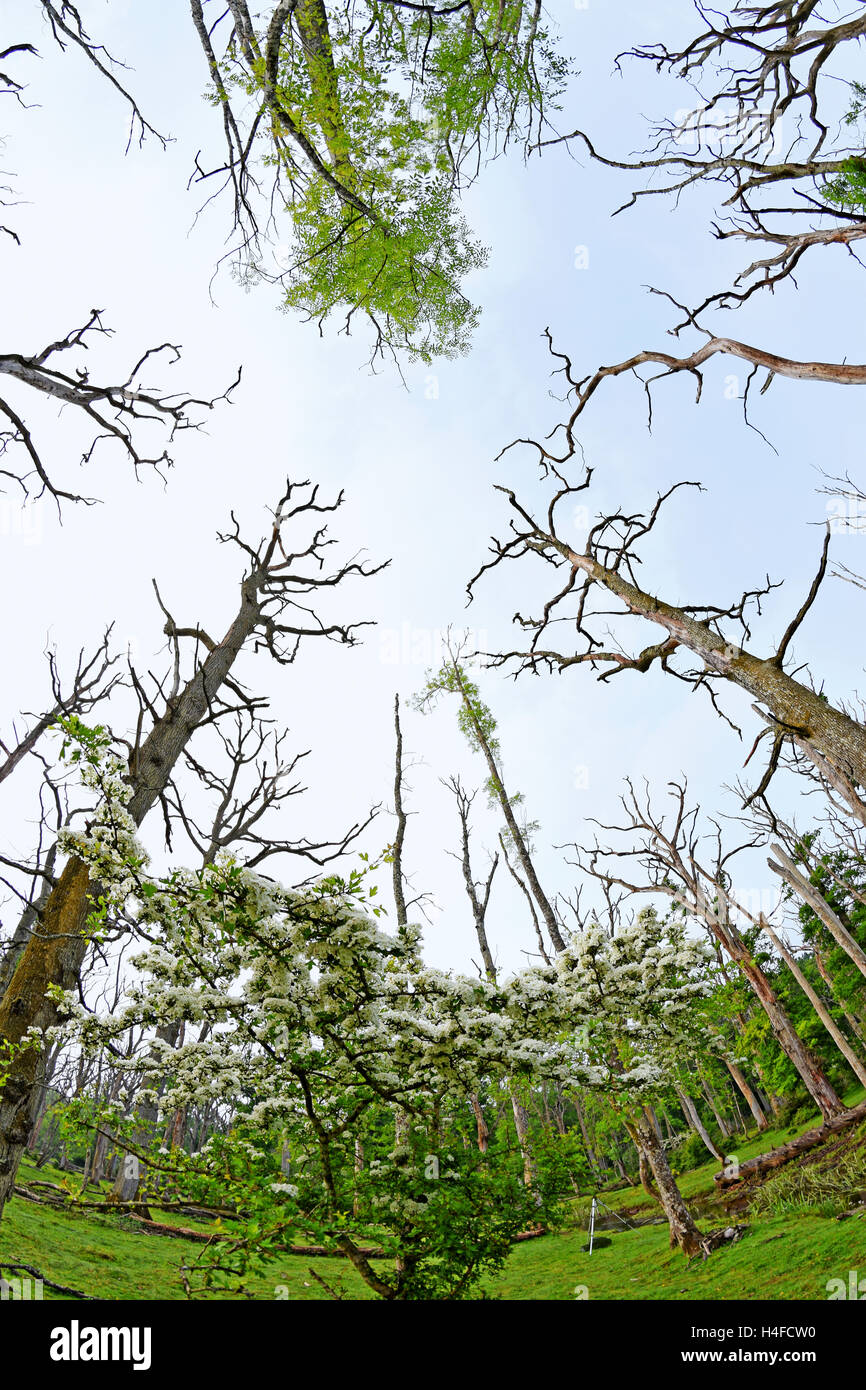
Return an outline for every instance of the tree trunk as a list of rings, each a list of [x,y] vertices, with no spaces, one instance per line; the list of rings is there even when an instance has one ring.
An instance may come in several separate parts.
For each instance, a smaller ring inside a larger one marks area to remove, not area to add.
[[[642,1140],[640,1130],[636,1123],[624,1120],[625,1127],[634,1144],[638,1160],[638,1167],[640,1184],[644,1192],[655,1201],[661,1203],[661,1198],[654,1184],[652,1168],[649,1159],[647,1150]]]
[[[0,1002],[2,1000],[17,966],[48,899],[52,886],[51,879],[54,869],[56,857],[56,844],[53,844],[47,854],[44,867],[45,877],[39,892],[35,899],[25,907],[12,937],[0,962]]]
[[[824,1027],[830,1035],[860,1081],[866,1086],[866,1065],[849,1043],[836,1024],[828,1010],[799,967],[795,959],[763,917],[760,920],[763,928],[787,965],[798,985],[806,995]]]
[[[802,1134],[795,1139],[777,1148],[740,1165],[736,1177],[729,1177],[723,1172],[714,1174],[714,1180],[720,1188],[726,1188],[749,1177],[759,1175],[779,1167],[854,1125],[866,1120],[866,1100],[852,1109],[847,1110],[824,1124]]]
[[[580,1098],[575,1092],[574,1099],[574,1104],[586,1154],[592,1167],[600,1171],[599,1159],[591,1142],[588,1133]]]
[[[730,1060],[726,1060],[726,1065],[734,1082],[746,1101],[760,1131],[769,1128],[769,1121],[754,1091],[739,1066]]]
[[[719,1162],[723,1162],[723,1156],[713,1142],[702,1121],[694,1101],[682,1087],[675,1085],[675,1091],[682,1105],[686,1119],[689,1125],[700,1138],[711,1155]]]
[[[363,1141],[357,1136],[354,1142],[353,1170],[354,1178],[353,1207],[353,1215],[356,1220],[361,1216],[361,1203],[359,1187],[359,1181],[364,1168],[365,1157]]]
[[[813,946],[813,958],[819,973],[827,986],[832,996],[838,998],[832,977],[822,953],[817,946]],[[848,1025],[853,1035],[862,1045],[866,1046],[866,1034],[859,1019],[846,1008],[839,999],[839,1006]]]
[[[729,1139],[732,1134],[732,1129],[726,1118],[721,1114],[715,1094],[706,1078],[700,1073],[701,1087],[723,1139]]]
[[[656,1181],[659,1199],[669,1222],[672,1244],[676,1243],[686,1256],[690,1257],[702,1252],[703,1246],[701,1233],[688,1210],[672,1173],[662,1146],[651,1122],[646,1116],[637,1121],[637,1132]]]
[[[483,1153],[487,1152],[489,1140],[489,1131],[477,1093],[473,1093],[471,1097],[471,1103],[476,1120],[477,1130],[477,1141],[479,1150]]]
[[[509,1082],[509,1090],[511,1098],[515,1127],[523,1163],[524,1184],[530,1190],[534,1188],[536,1175],[536,1166],[531,1147],[531,1142],[529,1136],[529,1113],[520,1101],[513,1087]]]
[[[86,865],[75,857],[67,863],[43,910],[41,930],[28,941],[0,1007],[0,1043],[14,1050],[5,1082],[0,1092],[0,1215],[12,1192],[20,1158],[26,1146],[45,1068],[44,1049],[32,1043],[21,1046],[30,1027],[46,1028],[59,1022],[55,1004],[45,996],[50,983],[68,990],[74,988],[87,945],[81,934],[88,908],[89,873]]]
[[[783,1050],[796,1069],[824,1118],[828,1119],[843,1112],[845,1108],[814,1055],[799,1036],[764,972],[755,961],[736,925],[730,920],[724,921],[709,902],[701,900],[699,894],[691,909],[701,917],[727,953],[737,964],[749,983],[759,1003],[766,1013],[773,1032]]]
[[[455,665],[455,670],[461,691],[464,708],[471,722],[476,740],[487,764],[492,786],[495,790],[511,839],[534,898],[545,922],[551,942],[557,952],[565,951],[565,942],[561,934],[555,913],[539,882],[530,853],[513,811],[512,803],[507,793],[490,744],[465,688],[459,667]]]
[[[797,1033],[762,970],[752,962],[740,961],[741,967],[749,980],[768,1016],[772,1030],[783,1049],[797,1070],[824,1118],[829,1119],[843,1112],[845,1108],[814,1055]]]
[[[593,556],[576,553],[562,541],[537,533],[574,566],[620,598],[630,612],[660,625],[676,642],[692,651],[720,676],[742,687],[770,711],[776,728],[799,734],[832,764],[862,786],[866,784],[866,728],[843,711],[834,707],[816,691],[792,679],[774,658],[762,659],[736,646],[687,612],[643,591],[618,572],[608,568]]]
[[[0,1217],[14,1187],[15,1174],[27,1141],[31,1114],[35,1108],[35,1093],[42,1079],[42,1049],[32,1045],[20,1048],[28,1029],[57,1026],[62,1016],[46,992],[52,984],[65,991],[74,990],[88,948],[87,919],[99,896],[99,885],[90,883],[89,869],[81,859],[71,857],[43,906],[39,934],[30,936],[0,1005],[0,1060],[5,1049],[13,1051],[5,1083],[0,1093]],[[174,768],[199,723],[207,713],[243,645],[255,629],[260,614],[257,593],[266,576],[256,571],[241,582],[241,607],[221,643],[215,645],[178,697],[170,702],[142,746],[129,773],[133,792],[128,808],[135,825],[139,826],[166,786]]]
[[[771,848],[779,863],[769,858],[767,862],[772,870],[785,880],[811,909],[864,976],[866,976],[866,954],[846,929],[836,914],[820,893],[797,868],[780,846],[774,843]]]
[[[298,0],[294,15],[296,25],[303,44],[305,60],[311,88],[317,99],[315,117],[325,139],[335,174],[340,181],[351,187],[353,171],[350,159],[350,146],[342,115],[340,92],[334,63],[326,9],[323,0]]]

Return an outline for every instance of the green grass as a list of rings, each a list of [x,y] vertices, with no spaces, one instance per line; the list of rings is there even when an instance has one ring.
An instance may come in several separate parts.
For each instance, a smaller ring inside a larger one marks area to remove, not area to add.
[[[820,1124],[821,1118],[816,1108],[813,1117],[803,1123],[783,1128],[772,1128],[748,1138],[736,1137],[727,1141],[726,1154],[735,1155],[741,1164],[761,1154],[779,1147],[797,1135]],[[719,1163],[709,1156],[706,1163],[677,1177],[677,1183],[686,1201],[690,1203],[712,1198],[715,1194],[714,1174],[719,1170]],[[616,1210],[641,1208],[646,1212],[658,1210],[657,1203],[646,1194],[640,1186],[620,1188],[603,1196],[606,1203]],[[866,1088],[858,1086],[845,1093],[842,1098],[848,1107],[852,1108],[866,1099]]]
[[[70,1208],[61,1210],[35,1205],[17,1196],[7,1207],[0,1230],[0,1258],[34,1266],[54,1282],[107,1299],[170,1300],[184,1298],[179,1266],[193,1263],[201,1253],[202,1245],[145,1232],[124,1218]],[[287,1256],[284,1261],[275,1262],[266,1274],[250,1281],[250,1290],[258,1299],[274,1299],[278,1285],[287,1286],[290,1301],[328,1297],[309,1272],[310,1260]],[[315,1259],[315,1269],[331,1286],[340,1285],[351,1298],[365,1297],[367,1289],[343,1259]],[[59,1297],[46,1290],[46,1298]]]
[[[814,1217],[791,1219],[777,1218],[753,1224],[749,1233],[734,1245],[719,1250],[708,1260],[689,1264],[679,1251],[669,1251],[667,1226],[654,1226],[610,1236],[611,1244],[587,1254],[580,1249],[587,1239],[583,1232],[548,1236],[515,1248],[503,1274],[490,1284],[490,1293],[505,1300],[564,1300],[577,1298],[576,1286],[585,1286],[589,1299],[624,1300],[826,1299],[826,1281],[836,1277],[847,1279],[849,1269],[858,1268],[866,1274],[866,1219],[854,1218],[841,1222]]]
[[[516,1245],[502,1274],[485,1282],[485,1296],[510,1301],[575,1299],[584,1286],[591,1300],[826,1299],[828,1279],[847,1278],[850,1268],[866,1274],[866,1213],[842,1220],[811,1213],[784,1217],[748,1218],[749,1232],[738,1242],[690,1265],[678,1251],[669,1250],[667,1225],[603,1233],[610,1243],[585,1254],[586,1229],[572,1229]],[[62,1209],[38,1205],[17,1197],[8,1205],[0,1229],[0,1259],[36,1266],[52,1281],[111,1300],[170,1300],[184,1298],[179,1267],[193,1264],[204,1248],[198,1243],[151,1234],[122,1216],[72,1206]],[[249,1282],[249,1294],[256,1299],[316,1300],[329,1297],[310,1269],[349,1300],[373,1296],[345,1260],[283,1256]],[[712,1177],[718,1164],[713,1160],[679,1177],[680,1188],[705,1230],[729,1223],[718,1203]],[[660,1210],[639,1186],[604,1194],[609,1207],[644,1215]],[[797,1130],[771,1131],[731,1148],[742,1162],[784,1142]],[[24,1163],[21,1181],[63,1181],[61,1172]],[[178,1214],[153,1212],[158,1221],[206,1230],[207,1223]],[[846,1096],[849,1105],[863,1098],[863,1088]]]
[[[571,1231],[526,1242],[516,1247],[503,1273],[486,1284],[486,1295],[507,1300],[574,1300],[576,1286],[587,1286],[589,1299],[637,1300],[744,1299],[824,1299],[829,1278],[846,1278],[850,1268],[866,1271],[866,1219],[834,1220],[810,1216],[792,1219],[778,1218],[757,1222],[740,1242],[690,1266],[678,1251],[669,1251],[666,1225],[609,1235],[612,1244],[584,1254],[585,1232]],[[113,1299],[171,1300],[184,1297],[179,1278],[179,1264],[196,1259],[200,1246],[124,1228],[120,1219],[44,1208],[15,1199],[4,1218],[0,1250],[3,1256],[36,1266],[56,1282]],[[284,1297],[293,1302],[328,1297],[310,1272],[310,1266],[349,1299],[367,1298],[370,1294],[344,1260],[283,1257],[250,1283],[250,1294],[262,1300]]]

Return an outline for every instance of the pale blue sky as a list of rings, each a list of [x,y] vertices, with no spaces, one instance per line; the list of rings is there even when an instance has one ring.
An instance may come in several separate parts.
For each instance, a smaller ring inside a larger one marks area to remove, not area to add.
[[[392,565],[383,576],[347,590],[342,614],[378,620],[359,650],[311,645],[293,670],[245,657],[245,679],[273,698],[273,712],[312,753],[305,767],[311,793],[288,812],[299,834],[334,830],[391,793],[393,694],[409,697],[423,682],[424,662],[411,659],[437,629],[469,622],[493,646],[513,643],[510,614],[535,607],[522,566],[486,582],[466,615],[463,588],[506,518],[497,480],[540,499],[529,453],[493,457],[514,436],[544,433],[562,416],[541,333],[547,324],[582,372],[646,346],[663,347],[672,312],[642,287],[652,284],[688,301],[723,286],[744,257],[709,236],[710,200],[698,191],[679,206],[653,199],[611,221],[633,178],[573,160],[562,146],[524,165],[516,155],[489,167],[466,199],[468,219],[492,255],[471,286],[484,314],[469,357],[432,368],[369,375],[363,337],[337,339],[280,312],[269,286],[243,292],[224,271],[207,294],[228,222],[224,203],[192,227],[198,195],[185,189],[196,150],[221,156],[219,121],[201,99],[207,78],[185,3],[86,3],[81,10],[92,32],[135,67],[128,78],[151,122],[176,138],[164,153],[154,141],[124,157],[126,110],[76,53],[58,55],[32,4],[14,0],[4,6],[4,42],[36,41],[41,57],[19,61],[33,109],[2,108],[3,163],[24,201],[13,213],[22,246],[2,242],[4,347],[33,350],[102,308],[116,336],[92,349],[92,374],[117,375],[148,345],[168,339],[184,344],[183,362],[158,383],[217,393],[243,362],[245,378],[232,407],[215,412],[206,435],[179,438],[167,489],[150,477],[138,485],[113,450],[80,476],[77,421],[25,401],[58,476],[104,499],[99,508],[68,508],[61,528],[48,506],[23,521],[8,501],[1,517],[6,662],[2,693],[2,723],[46,700],[41,653],[47,637],[69,658],[114,619],[118,637],[149,659],[162,642],[151,575],[178,619],[224,629],[234,606],[238,565],[213,539],[233,507],[255,537],[288,472],[347,492],[334,534]],[[859,469],[861,404],[856,390],[776,381],[752,412],[779,456],[743,425],[741,406],[725,397],[724,379],[739,368],[728,361],[709,366],[699,409],[689,380],[664,381],[657,390],[654,432],[648,435],[643,390],[631,379],[606,384],[578,431],[595,474],[591,510],[622,504],[635,511],[680,477],[701,480],[707,492],[678,496],[643,552],[646,585],[670,600],[724,603],[769,575],[786,581],[756,625],[753,649],[770,649],[808,588],[817,561],[826,509],[817,470]],[[613,818],[624,775],[661,784],[683,772],[708,810],[734,812],[721,787],[734,779],[759,725],[740,691],[724,697],[746,734],[742,745],[716,718],[705,699],[657,671],[599,686],[586,667],[556,679],[481,677],[482,691],[499,717],[507,780],[541,824],[538,852],[548,890],[570,889],[572,879],[552,844],[587,837],[587,817]],[[563,1],[550,8],[581,71],[566,96],[560,128],[586,127],[604,150],[620,154],[640,146],[645,117],[670,115],[691,103],[688,92],[639,65],[612,76],[617,49],[691,28],[690,5],[591,4],[581,10]],[[426,718],[403,712],[405,746],[425,759],[414,772],[406,866],[442,906],[427,934],[428,954],[437,965],[467,966],[474,942],[457,866],[444,852],[456,846],[454,808],[438,779],[459,770],[468,786],[480,785],[484,771],[457,734],[453,708]],[[841,249],[807,258],[799,283],[722,319],[725,332],[793,356],[864,361],[860,269]],[[832,580],[797,640],[797,652],[837,700],[862,689],[860,595]],[[503,874],[491,908],[490,933],[504,965],[533,947],[531,927]],[[32,805],[22,776],[2,788],[0,835],[4,848],[27,849]],[[832,553],[851,568],[866,570],[864,536],[836,536]],[[497,827],[479,797],[475,848],[480,872]],[[747,892],[763,889],[770,877],[759,855],[748,868]],[[367,846],[378,850],[394,832],[383,815]],[[655,641],[656,629],[635,627],[637,642]],[[588,250],[588,268],[575,269],[575,247]]]

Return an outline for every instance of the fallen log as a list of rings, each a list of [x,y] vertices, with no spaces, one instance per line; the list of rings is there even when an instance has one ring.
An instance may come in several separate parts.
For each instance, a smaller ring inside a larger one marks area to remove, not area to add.
[[[67,1297],[88,1301],[98,1301],[97,1297],[86,1292],[56,1283],[49,1279],[39,1270],[29,1264],[0,1262],[0,1271],[5,1270],[11,1272],[24,1271],[35,1278],[44,1286]]]
[[[134,1217],[140,1227],[150,1233],[205,1244],[220,1240],[233,1240],[237,1237],[230,1231],[216,1231],[208,1233]],[[344,1258],[344,1252],[323,1246],[308,1245],[278,1245],[270,1248],[276,1252],[300,1256],[311,1257]],[[382,1259],[387,1258],[387,1252],[381,1248],[369,1247],[361,1247],[359,1251],[364,1257]]]
[[[861,1121],[866,1120],[866,1100],[856,1107],[846,1110],[840,1115],[780,1146],[740,1165],[735,1176],[727,1176],[725,1171],[714,1174],[714,1181],[720,1190],[733,1187],[747,1179],[776,1169],[850,1128]]]

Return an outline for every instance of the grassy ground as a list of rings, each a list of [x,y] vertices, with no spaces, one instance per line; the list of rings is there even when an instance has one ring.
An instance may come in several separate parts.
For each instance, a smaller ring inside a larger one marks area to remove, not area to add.
[[[667,1225],[603,1231],[608,1243],[585,1253],[586,1230],[578,1227],[517,1245],[503,1272],[484,1286],[486,1296],[510,1301],[594,1299],[609,1300],[768,1299],[826,1299],[829,1279],[846,1279],[853,1268],[866,1277],[866,1208],[845,1220],[808,1212],[748,1220],[750,1232],[734,1245],[717,1251],[709,1261],[689,1264],[678,1251],[669,1251]],[[34,1266],[55,1282],[108,1299],[170,1300],[184,1297],[179,1268],[194,1264],[203,1247],[195,1243],[145,1232],[129,1219],[92,1210],[56,1209],[17,1198],[9,1204],[0,1229],[0,1260]],[[329,1297],[311,1270],[350,1300],[371,1296],[345,1260],[284,1256],[249,1284],[254,1299],[299,1301]],[[716,1204],[712,1176],[719,1165],[713,1161],[680,1176],[681,1189],[706,1230],[727,1223],[727,1216]],[[638,1187],[605,1194],[607,1204],[632,1218],[655,1214],[656,1204]],[[740,1162],[792,1138],[792,1131],[773,1131],[736,1149]],[[19,1179],[27,1185],[35,1179],[58,1180],[61,1175],[24,1164]],[[159,1214],[160,1221],[201,1229],[203,1224],[188,1218]],[[851,1104],[862,1098],[862,1090],[845,1098]]]
[[[847,1280],[849,1268],[857,1268],[866,1275],[866,1219],[858,1218],[842,1222],[809,1216],[796,1218],[776,1218],[754,1224],[749,1234],[731,1247],[718,1250],[710,1260],[689,1265],[679,1251],[669,1251],[667,1227],[655,1226],[612,1236],[611,1244],[587,1254],[580,1249],[587,1239],[584,1233],[551,1236],[516,1247],[504,1271],[489,1291],[506,1300],[544,1299],[678,1300],[707,1299],[825,1299],[827,1280],[838,1277]]]

